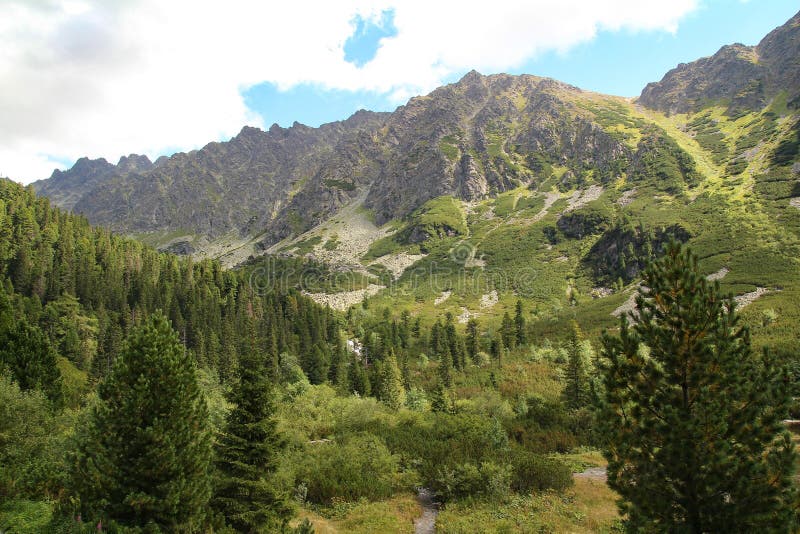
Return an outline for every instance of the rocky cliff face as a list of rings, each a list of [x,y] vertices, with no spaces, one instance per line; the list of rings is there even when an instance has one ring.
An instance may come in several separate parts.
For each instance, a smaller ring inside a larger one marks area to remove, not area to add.
[[[737,44],[722,47],[715,55],[686,64],[681,64],[667,73],[661,81],[648,84],[642,92],[638,102],[645,106],[669,114],[695,112],[709,104],[727,101],[731,113],[762,108],[772,97],[786,90],[789,102],[800,96],[800,12],[783,25],[771,32],[755,48]]]
[[[126,233],[162,231],[182,231],[213,238],[235,231],[245,233],[265,227],[292,197],[329,160],[335,159],[338,145],[363,131],[371,131],[383,124],[384,114],[360,111],[348,120],[312,128],[296,123],[287,130],[276,125],[266,132],[247,126],[229,142],[211,143],[200,150],[160,159],[155,166],[144,156],[123,157],[115,167],[104,160],[81,159],[69,172],[55,171],[51,178],[33,184],[38,191],[50,197],[56,204],[84,214],[93,222]]]

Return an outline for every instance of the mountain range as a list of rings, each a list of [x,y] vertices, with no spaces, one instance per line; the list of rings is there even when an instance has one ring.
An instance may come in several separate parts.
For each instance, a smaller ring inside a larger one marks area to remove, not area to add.
[[[711,57],[680,65],[666,74],[660,82],[648,84],[636,100],[595,94],[549,79],[532,76],[482,75],[472,71],[455,83],[409,101],[392,113],[358,112],[348,119],[312,128],[296,123],[288,129],[273,125],[267,132],[248,126],[228,142],[213,142],[201,149],[151,161],[145,156],[131,154],[114,165],[103,159],[80,159],[73,167],[33,184],[35,189],[61,207],[86,215],[90,222],[149,239],[154,244],[185,253],[213,249],[212,243],[254,241],[258,250],[313,228],[359,197],[378,225],[408,216],[427,201],[446,194],[471,202],[542,180],[545,166],[563,167],[562,188],[594,181],[602,184],[640,171],[644,155],[672,141],[657,125],[659,115],[694,114],[721,104],[729,117],[764,108],[777,98],[785,102],[789,122],[795,121],[800,91],[800,17],[796,16],[754,46],[728,45]],[[736,171],[751,154],[741,146],[727,146],[712,154],[718,163],[730,162]],[[687,133],[699,141],[727,144],[713,126],[687,126]]]
[[[531,305],[530,321],[545,337],[577,318],[587,330],[613,326],[618,315],[632,308],[639,272],[670,238],[688,242],[700,255],[700,268],[736,297],[754,325],[769,316],[769,332],[754,331],[754,340],[769,338],[772,344],[795,344],[800,308],[800,13],[753,46],[727,45],[713,56],[676,67],[634,99],[592,93],[548,78],[470,72],[457,82],[412,99],[392,113],[358,112],[346,120],[312,128],[296,123],[288,129],[274,125],[267,131],[246,127],[231,140],[152,162],[141,155],[124,156],[117,165],[86,158],[32,186],[59,206],[84,214],[90,221],[171,252],[218,258],[226,265],[264,266],[275,258],[298,257],[313,263],[314,281],[288,276],[318,301],[343,310],[365,299],[432,319],[449,312],[462,323],[481,315],[491,326],[522,297]]]

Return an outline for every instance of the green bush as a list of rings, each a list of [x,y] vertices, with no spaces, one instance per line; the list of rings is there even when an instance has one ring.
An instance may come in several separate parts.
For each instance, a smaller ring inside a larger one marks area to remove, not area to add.
[[[5,532],[19,534],[35,534],[43,532],[52,532],[48,529],[52,513],[52,504],[46,502],[23,500],[10,500],[0,504],[0,532]]]
[[[473,414],[429,414],[425,417],[402,418],[397,424],[390,427],[375,428],[372,432],[385,436],[387,445],[403,459],[404,463],[416,466],[422,479],[425,484],[434,484],[445,465],[452,469],[457,465],[470,463],[476,465],[489,461],[493,461],[507,451],[507,437],[503,428],[498,426],[495,420]]]
[[[384,499],[392,495],[398,476],[398,458],[392,455],[384,443],[375,436],[363,433],[332,441],[310,444],[303,462],[297,473],[297,482],[305,484],[307,490],[306,497],[309,501],[320,504],[328,504],[335,498],[351,501],[363,498],[374,500]]]
[[[445,465],[440,468],[433,487],[439,497],[447,501],[471,497],[483,496],[496,498],[505,496],[509,492],[512,471],[511,466],[492,462],[483,462],[479,466],[473,463],[464,463],[451,466]]]
[[[569,467],[559,460],[550,458],[525,451],[520,451],[514,454],[512,461],[513,474],[511,486],[514,490],[520,493],[550,489],[560,491],[572,485],[573,479]]]

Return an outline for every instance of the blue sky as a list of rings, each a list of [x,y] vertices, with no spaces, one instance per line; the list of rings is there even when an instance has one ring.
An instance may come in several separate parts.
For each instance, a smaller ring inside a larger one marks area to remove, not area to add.
[[[770,31],[785,22],[800,9],[797,0],[704,0],[698,8],[685,16],[674,33],[663,31],[600,31],[594,39],[563,52],[547,51],[517,67],[500,70],[484,70],[483,74],[502,72],[551,77],[592,91],[623,96],[637,96],[648,82],[657,81],[669,70],[682,62],[688,62],[714,53],[723,45],[737,42],[754,46]],[[373,91],[351,91],[326,89],[319,84],[303,84],[281,92],[273,83],[262,83],[244,92],[247,104],[262,116],[266,124],[276,123],[287,128],[295,121],[312,126],[346,118],[357,110],[392,111],[399,105],[388,95]],[[357,20],[358,29],[345,45],[345,58],[360,66],[374,57],[380,39],[396,35],[391,12],[384,12],[378,24]],[[444,81],[452,82],[457,80],[470,69],[463,69],[448,76]]]
[[[473,69],[486,74],[502,72],[549,76],[589,90],[635,97],[648,81],[656,81],[677,64],[712,54],[727,43],[756,44],[766,33],[787,21],[800,7],[797,0],[497,0],[467,3],[462,0],[295,0],[288,2],[165,0],[65,0],[59,1],[1,0],[0,5],[0,74],[0,173],[25,183],[50,176],[54,168],[65,169],[84,156],[117,162],[121,156],[136,153],[156,157],[194,149],[235,136],[246,125],[268,129],[274,122],[286,127],[296,121],[313,126],[346,118],[360,108],[389,112],[414,95],[425,94]]]

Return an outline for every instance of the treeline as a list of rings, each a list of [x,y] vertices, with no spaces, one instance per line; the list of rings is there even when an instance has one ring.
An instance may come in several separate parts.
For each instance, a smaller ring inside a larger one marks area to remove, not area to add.
[[[490,333],[482,331],[476,319],[469,319],[462,333],[456,325],[455,317],[449,312],[441,316],[429,326],[423,326],[419,317],[413,318],[406,309],[395,315],[385,307],[376,316],[368,307],[368,302],[347,311],[345,325],[362,344],[355,359],[361,366],[351,365],[345,369],[342,365],[335,366],[330,374],[330,382],[347,391],[374,396],[392,406],[398,407],[398,393],[410,405],[430,400],[433,411],[452,412],[452,391],[455,374],[464,373],[469,368],[493,364],[501,368],[505,354],[517,348],[525,348],[528,344],[528,329],[524,315],[522,301],[517,301],[513,318],[509,313],[505,313],[498,331]],[[428,384],[429,398],[420,398],[424,393],[412,379],[410,370],[413,365],[427,366],[428,362],[435,362],[437,373],[434,381]],[[400,387],[406,392],[396,393]]]
[[[338,340],[338,322],[333,314],[297,292],[276,292],[267,287],[252,287],[245,273],[223,269],[218,262],[210,260],[194,261],[159,252],[137,241],[117,236],[107,230],[90,226],[85,218],[51,207],[47,199],[36,197],[33,191],[7,180],[0,180],[0,279],[15,311],[16,330],[39,329],[56,353],[97,381],[106,375],[126,335],[144,318],[157,310],[163,311],[179,334],[182,344],[193,353],[199,365],[217,370],[223,382],[235,378],[239,357],[255,342],[273,359],[272,368],[277,371],[280,355],[317,354],[322,363],[310,358],[299,358],[305,372],[314,375],[314,368],[329,362]]]

